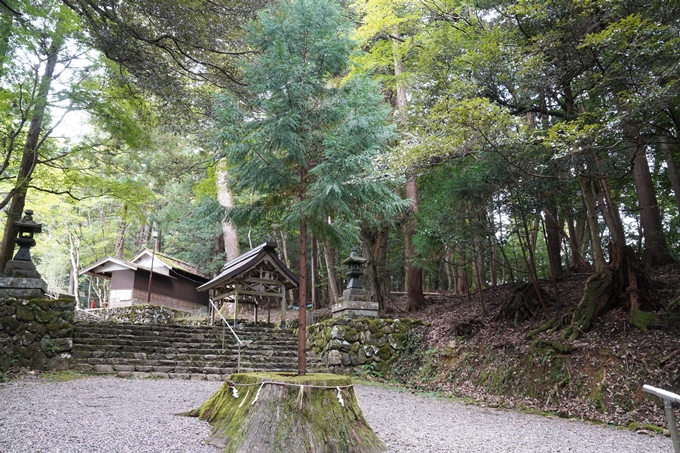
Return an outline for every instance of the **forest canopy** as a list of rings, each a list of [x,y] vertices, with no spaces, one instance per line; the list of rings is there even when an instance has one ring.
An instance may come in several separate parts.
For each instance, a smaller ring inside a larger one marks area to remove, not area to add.
[[[0,266],[12,257],[12,223],[29,207],[46,227],[34,254],[51,292],[93,292],[105,303],[106,284],[78,276],[78,269],[106,256],[130,257],[149,244],[152,230],[160,231],[161,250],[214,272],[238,253],[267,240],[275,241],[288,264],[311,272],[305,292],[317,309],[336,300],[342,287],[341,259],[357,246],[368,259],[366,285],[383,309],[396,290],[408,293],[408,310],[422,306],[424,291],[442,290],[467,295],[498,284],[528,285],[536,293],[527,316],[548,310],[553,302],[542,294],[537,282],[583,272],[591,275],[565,335],[574,338],[606,310],[620,306],[632,313],[658,308],[648,296],[647,269],[675,262],[680,248],[680,133],[679,128],[680,4],[665,1],[543,0],[492,1],[424,0],[359,0],[347,3],[291,0],[274,3],[231,0],[164,1],[10,0],[0,3],[0,205],[4,229]],[[74,111],[89,124],[77,138],[63,137]],[[305,20],[293,11],[309,3]],[[298,41],[306,37],[317,39],[308,49]]]

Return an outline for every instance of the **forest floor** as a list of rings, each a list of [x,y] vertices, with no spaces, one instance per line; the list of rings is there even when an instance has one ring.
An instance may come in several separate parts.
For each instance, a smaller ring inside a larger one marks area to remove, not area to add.
[[[426,325],[407,337],[406,352],[393,365],[389,376],[380,376],[421,390],[433,390],[470,399],[494,407],[506,407],[553,414],[569,418],[578,418],[637,429],[666,426],[662,399],[643,392],[642,385],[647,384],[680,393],[680,327],[677,316],[668,318],[676,321],[648,326],[643,330],[631,326],[623,309],[610,311],[597,320],[591,331],[584,333],[574,343],[561,340],[562,328],[531,336],[527,335],[554,317],[563,316],[566,324],[570,321],[569,315],[579,303],[589,274],[573,274],[554,283],[544,280],[540,286],[549,296],[547,310],[540,310],[530,319],[521,322],[496,318],[503,302],[516,291],[513,284],[494,287],[468,296],[446,293],[428,294],[423,310],[411,313],[403,312],[403,300],[387,306],[385,317],[408,317],[422,320]],[[651,295],[658,314],[662,315],[670,303],[680,295],[680,264],[650,270],[653,287]]]

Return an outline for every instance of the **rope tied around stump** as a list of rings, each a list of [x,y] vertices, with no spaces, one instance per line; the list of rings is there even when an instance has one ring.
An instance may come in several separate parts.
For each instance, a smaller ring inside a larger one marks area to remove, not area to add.
[[[239,398],[239,393],[237,387],[250,387],[259,386],[258,390],[251,404],[252,406],[258,401],[261,390],[265,384],[277,385],[293,387],[299,387],[300,391],[297,400],[298,405],[301,407],[305,387],[321,389],[336,389],[338,402],[343,407],[345,407],[344,400],[342,396],[342,389],[352,388],[353,384],[337,386],[313,385],[298,384],[274,381],[265,381],[248,384],[235,383],[234,381],[227,379],[228,387],[232,392],[233,397],[237,399]],[[250,392],[249,388],[244,399],[239,407],[243,405]]]

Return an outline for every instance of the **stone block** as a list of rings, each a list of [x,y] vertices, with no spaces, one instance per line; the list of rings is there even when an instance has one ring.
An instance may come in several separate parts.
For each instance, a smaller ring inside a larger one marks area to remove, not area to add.
[[[32,343],[28,345],[28,346],[23,349],[22,354],[25,358],[30,359],[38,352],[40,351],[40,347],[39,343]]]
[[[191,376],[191,380],[201,380],[201,381],[206,379],[204,374],[194,373],[192,373]]]
[[[58,319],[52,323],[47,325],[48,332],[53,338],[60,337],[72,337],[74,328],[72,324],[62,319]]]
[[[15,345],[18,345],[24,348],[28,346],[36,340],[37,334],[26,331],[23,331],[14,336],[13,340]]]
[[[0,320],[0,325],[5,331],[11,335],[13,335],[17,333],[22,323],[13,316],[6,316]]]
[[[62,353],[56,356],[55,356],[48,360],[44,368],[49,371],[65,371],[70,369],[70,365],[72,360],[72,356],[67,353]]]
[[[37,351],[32,357],[30,366],[32,370],[37,370],[41,371],[45,369],[48,359],[46,355],[42,351]]]
[[[135,366],[135,371],[140,372],[148,372],[152,371],[153,367],[151,366]]]
[[[99,364],[93,366],[93,371],[97,372],[98,373],[113,373],[114,371],[113,367],[111,365],[105,364]]]
[[[59,312],[54,311],[50,310],[49,311],[39,310],[35,310],[34,316],[36,321],[45,324],[49,324],[55,322],[59,317]]]
[[[170,379],[177,379],[188,380],[191,378],[191,374],[187,373],[171,373],[168,375]]]
[[[16,317],[19,321],[26,322],[31,322],[35,320],[34,313],[32,309],[27,305],[20,305],[16,307]]]
[[[206,380],[209,381],[221,381],[224,379],[222,375],[218,374],[207,374],[206,376]]]
[[[47,353],[49,356],[49,353],[55,354],[72,350],[73,346],[73,338],[43,338],[40,342],[40,346],[43,352]]]
[[[135,371],[135,366],[130,365],[126,365],[116,364],[118,365],[114,365],[113,368],[115,371],[122,372],[131,372]]]

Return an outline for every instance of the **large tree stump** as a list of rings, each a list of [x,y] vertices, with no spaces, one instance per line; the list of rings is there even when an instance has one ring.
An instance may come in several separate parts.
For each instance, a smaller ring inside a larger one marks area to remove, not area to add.
[[[382,452],[387,448],[368,425],[358,404],[350,378],[331,374],[310,374],[302,376],[272,373],[242,373],[232,375],[212,397],[197,409],[187,413],[208,421],[212,426],[211,436],[208,443],[224,449],[224,453],[288,453],[365,453]]]

